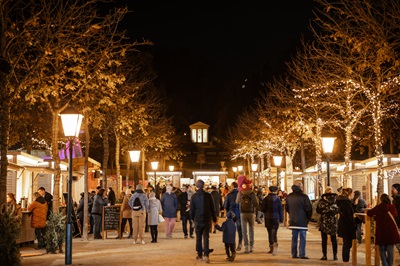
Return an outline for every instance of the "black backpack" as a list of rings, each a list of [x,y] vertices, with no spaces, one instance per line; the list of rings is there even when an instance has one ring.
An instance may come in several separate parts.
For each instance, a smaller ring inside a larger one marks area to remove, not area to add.
[[[133,208],[131,208],[135,211],[138,211],[142,209],[142,205],[139,197],[140,196],[136,197],[133,204]]]
[[[241,197],[240,208],[240,212],[247,213],[252,213],[253,211],[252,197],[251,197],[253,192],[249,194],[246,194],[242,193]]]

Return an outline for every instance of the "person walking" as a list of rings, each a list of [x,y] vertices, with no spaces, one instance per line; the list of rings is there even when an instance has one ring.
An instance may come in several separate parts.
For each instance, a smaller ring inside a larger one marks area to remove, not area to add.
[[[46,201],[48,205],[47,218],[48,219],[53,210],[53,197],[50,193],[46,191],[44,187],[40,187],[38,190],[38,192]]]
[[[165,228],[166,238],[168,239],[172,238],[172,234],[175,226],[177,214],[178,206],[178,199],[175,193],[172,192],[172,188],[170,185],[166,186],[166,191],[162,196],[161,201],[163,213],[163,216],[165,220]]]
[[[268,195],[263,199],[261,205],[261,210],[264,214],[264,221],[268,234],[269,249],[268,253],[275,255],[277,255],[278,248],[278,244],[277,233],[280,225],[283,221],[283,214],[282,205],[281,201],[277,195],[278,186],[270,186]]]
[[[394,183],[391,188],[392,196],[393,200],[393,204],[394,204],[398,213],[400,214],[400,184],[398,183]],[[399,216],[395,217],[395,219],[399,233],[400,235],[400,215]],[[395,244],[396,248],[400,255],[400,243],[396,243],[398,244]]]
[[[321,215],[318,224],[319,231],[321,232],[322,246],[322,251],[323,255],[321,260],[327,260],[327,248],[328,234],[331,240],[333,252],[333,259],[334,261],[338,260],[337,255],[338,246],[337,241],[338,217],[339,209],[336,204],[336,200],[337,194],[332,192],[332,187],[326,187],[325,192],[321,197],[317,204],[316,212]]]
[[[79,223],[81,232],[83,231],[83,227],[84,211],[84,192],[81,192],[80,194],[81,198],[80,198],[78,206],[76,210],[77,216],[79,220]]]
[[[129,234],[127,238],[130,239],[132,238],[133,234],[133,229],[132,214],[132,210],[130,206],[129,205],[129,200],[131,196],[131,194],[129,193],[124,195],[121,206],[122,218],[121,223],[120,238],[122,238],[124,233],[127,222],[128,222],[129,226]]]
[[[400,243],[400,239],[395,219],[398,215],[398,213],[395,206],[392,204],[388,195],[384,193],[380,197],[380,203],[373,208],[367,211],[367,215],[371,217],[375,215],[375,224],[376,228],[375,233],[375,245],[378,245],[382,264],[384,266],[392,266],[394,262],[394,244]]]
[[[260,186],[257,189],[256,195],[259,203],[260,203],[258,207],[256,209],[256,222],[259,224],[263,223],[264,219],[263,213],[262,210],[261,204],[265,196],[265,188],[264,188]]]
[[[354,222],[354,212],[351,200],[353,193],[352,188],[343,188],[341,194],[337,197],[336,202],[338,207],[340,211],[340,215],[338,223],[338,236],[343,238],[342,255],[342,261],[348,264],[350,259],[350,251],[352,247],[352,243],[353,239],[356,239],[356,228]]]
[[[215,212],[218,218],[219,216],[220,218],[220,213],[223,208],[222,197],[216,186],[212,186],[211,189],[212,190],[211,193],[210,193],[213,199]],[[209,229],[215,234],[216,232],[216,231],[215,227],[211,226],[213,227]]]
[[[194,238],[193,234],[194,232],[192,221],[190,218],[190,202],[189,197],[187,191],[187,186],[183,185],[181,189],[181,193],[178,197],[178,202],[180,213],[184,238],[188,238],[188,229],[187,227],[189,222],[189,228],[190,238]]]
[[[133,194],[130,198],[128,203],[132,210],[133,232],[133,237],[134,241],[133,244],[145,244],[144,238],[146,213],[148,212],[149,208],[149,201],[145,193],[144,193],[142,185],[138,184]]]
[[[256,196],[253,190],[251,189],[244,189],[238,192],[236,202],[239,206],[240,215],[242,230],[242,234],[244,242],[245,249],[244,253],[248,253],[253,252],[254,248],[254,224],[255,220],[254,216],[255,210],[259,204]],[[244,180],[248,178],[245,177]]]
[[[292,193],[289,194],[286,199],[286,210],[289,215],[289,227],[292,231],[292,235],[291,252],[292,258],[309,259],[306,255],[306,235],[308,228],[308,224],[311,218],[312,214],[312,205],[308,196],[303,193],[303,184],[299,181],[295,181],[292,187]],[[299,235],[300,237],[300,243],[298,246]]]
[[[94,221],[94,239],[102,239],[101,233],[102,229],[102,223],[103,207],[108,205],[108,200],[106,196],[105,195],[105,189],[101,188],[102,189],[99,189],[93,200],[92,213]]]
[[[160,200],[156,198],[156,195],[153,191],[149,193],[149,203],[148,222],[150,229],[151,236],[152,238],[151,243],[157,243],[158,231],[159,219],[159,215],[162,214],[162,206]]]
[[[200,179],[196,181],[196,185],[197,191],[193,194],[191,198],[190,209],[190,216],[194,223],[196,236],[196,247],[197,255],[196,260],[200,261],[204,260],[206,263],[210,263],[209,254],[210,253],[209,246],[209,231],[211,227],[211,220],[214,224],[218,221],[216,215],[212,198],[210,194],[204,191],[204,181]]]
[[[234,261],[234,260],[236,256],[236,240],[235,242],[236,236],[236,226],[234,220],[236,220],[235,214],[233,212],[229,211],[226,215],[226,221],[222,223],[222,227],[217,224],[215,226],[216,229],[223,232],[222,239],[225,246],[225,251],[227,255],[227,260],[230,261]]]
[[[364,211],[367,206],[365,200],[362,198],[361,193],[359,190],[355,190],[357,191],[354,191],[354,196],[352,202],[355,213],[364,213]],[[356,224],[356,236],[358,243],[362,243],[362,237],[363,233],[362,229],[362,225],[364,221],[364,216],[357,216],[359,220],[361,221]]]
[[[240,218],[239,204],[236,203],[236,199],[238,192],[238,185],[235,181],[233,182],[232,182],[230,186],[231,190],[227,195],[224,202],[224,208],[227,212],[232,211],[235,215],[236,219],[234,221],[236,225],[236,229],[238,234],[238,245],[236,249],[236,251],[240,251],[242,248],[242,232]]]
[[[29,204],[28,209],[32,216],[31,221],[31,227],[35,229],[35,233],[38,243],[37,249],[45,248],[47,246],[46,245],[44,241],[44,237],[46,230],[46,225],[48,209],[48,204],[47,204],[45,199],[37,192],[36,191],[33,195],[33,202]]]

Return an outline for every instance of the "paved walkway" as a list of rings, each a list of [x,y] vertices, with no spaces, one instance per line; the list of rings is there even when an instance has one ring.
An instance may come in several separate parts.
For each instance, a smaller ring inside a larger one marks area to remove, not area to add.
[[[78,238],[73,239],[72,258],[72,265],[164,265],[200,265],[206,262],[196,262],[195,239],[184,239],[180,222],[177,222],[172,239],[165,239],[163,223],[159,225],[159,232],[158,243],[150,243],[150,233],[146,233],[146,244],[132,244],[133,240],[125,238],[121,239],[115,239],[116,233],[112,232],[108,233],[108,240],[94,240],[91,234],[88,242]],[[278,232],[279,251],[277,257],[267,253],[268,249],[267,232],[263,224],[255,224],[255,244],[254,253],[244,254],[243,251],[238,252],[234,262],[227,262],[224,247],[222,241],[222,231],[215,234],[210,234],[210,247],[215,249],[210,256],[211,264],[228,265],[232,263],[242,265],[344,265],[341,261],[341,244],[339,244],[339,261],[332,261],[332,248],[328,244],[328,261],[321,261],[321,247],[320,234],[313,222],[309,227],[307,238],[306,255],[311,258],[307,260],[299,259],[292,259],[290,254],[291,230],[281,226]],[[23,257],[22,265],[65,265],[65,254],[45,254],[43,250],[36,251],[32,245],[21,247],[21,253]],[[364,244],[360,244],[357,257],[358,261],[357,265],[365,265],[365,259]],[[399,261],[397,254],[395,259]],[[219,224],[223,221],[221,217]]]

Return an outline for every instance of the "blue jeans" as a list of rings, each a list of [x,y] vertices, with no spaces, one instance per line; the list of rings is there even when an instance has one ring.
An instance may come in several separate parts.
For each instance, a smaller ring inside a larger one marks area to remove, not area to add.
[[[206,256],[210,255],[209,254],[209,231],[211,227],[211,219],[209,222],[203,223],[200,224],[195,222],[196,243],[196,250],[199,257]]]
[[[380,255],[382,263],[382,266],[392,266],[394,261],[394,245],[380,245],[379,248]]]
[[[307,230],[301,229],[292,229],[292,236],[291,253],[292,257],[298,257],[298,237],[300,234],[299,258],[300,257],[305,257],[306,242],[306,238]]]
[[[246,247],[250,245],[250,246],[254,246],[254,213],[240,213],[241,224],[242,230],[242,236],[244,240],[244,246]]]

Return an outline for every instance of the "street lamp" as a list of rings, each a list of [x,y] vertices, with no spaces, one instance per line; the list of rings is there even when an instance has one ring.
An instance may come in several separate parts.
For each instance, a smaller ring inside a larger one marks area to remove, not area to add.
[[[169,171],[172,171],[170,172],[174,171],[174,165],[170,165],[169,167]]]
[[[256,172],[258,168],[258,164],[257,163],[253,163],[252,162],[251,167],[253,174],[253,186],[255,183],[255,172]]]
[[[152,161],[154,162],[151,162],[152,170],[154,170],[154,189],[157,199],[158,197],[157,185],[156,178],[156,172],[158,168],[158,163],[160,162],[156,161]]]
[[[238,166],[237,169],[239,172],[243,170],[243,166]]]
[[[68,182],[67,213],[66,236],[66,241],[65,264],[68,265],[72,264],[72,209],[72,161],[73,151],[74,139],[78,137],[83,117],[82,115],[77,112],[77,110],[72,107],[67,107],[63,112],[59,114],[61,118],[63,128],[65,137],[67,137],[69,142],[69,163],[68,167],[69,173]]]
[[[334,142],[336,138],[337,137],[328,136],[324,136],[326,137],[322,137],[322,142],[323,150],[327,157],[326,159],[327,167],[327,186],[330,186],[330,156],[333,150]]]
[[[283,156],[281,156],[275,155],[277,156],[273,156],[274,164],[276,168],[277,166],[277,185],[279,189],[280,187],[280,171],[279,167],[280,167],[282,162]]]
[[[237,167],[232,167],[233,175],[234,179],[236,179],[236,173],[238,169]]]
[[[137,167],[137,163],[139,162],[140,156],[140,150],[131,150],[133,151],[129,151],[130,156],[132,163],[136,163],[134,165],[134,172],[133,177],[135,185],[137,185],[139,183]],[[127,182],[126,186],[128,187],[128,179]],[[136,171],[136,176],[135,174]]]

